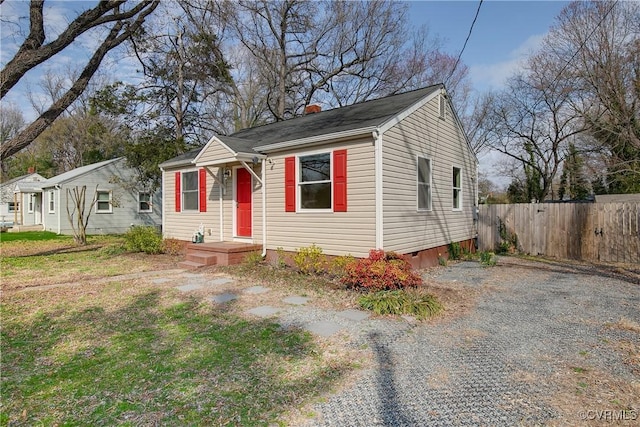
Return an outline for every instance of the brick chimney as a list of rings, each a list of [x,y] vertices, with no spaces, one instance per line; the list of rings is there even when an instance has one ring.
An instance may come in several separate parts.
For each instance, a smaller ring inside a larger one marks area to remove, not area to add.
[[[322,108],[320,104],[310,104],[305,107],[305,115],[310,114],[321,112],[321,111]]]
[[[35,167],[31,166],[32,167],[28,167],[28,174],[31,174],[35,173]]]

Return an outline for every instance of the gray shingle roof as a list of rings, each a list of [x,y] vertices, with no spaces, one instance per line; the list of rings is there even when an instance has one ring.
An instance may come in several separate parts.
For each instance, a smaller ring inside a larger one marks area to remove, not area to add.
[[[45,188],[60,184],[84,174],[100,168],[114,162],[124,159],[124,157],[119,157],[121,158],[112,159],[76,168],[48,179],[41,184],[42,188]]]
[[[283,121],[241,130],[228,136],[218,136],[219,139],[235,152],[252,153],[255,147],[289,141],[293,141],[328,134],[380,126],[396,116],[422,99],[441,89],[443,85],[439,84],[420,89],[311,114]],[[197,149],[171,159],[161,164],[160,167],[169,167],[187,164],[197,156],[201,149]]]

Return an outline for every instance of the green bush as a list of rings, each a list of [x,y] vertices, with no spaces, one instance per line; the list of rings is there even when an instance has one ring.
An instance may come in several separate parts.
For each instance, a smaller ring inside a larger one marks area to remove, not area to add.
[[[381,315],[400,315],[405,314],[412,315],[419,319],[423,319],[435,315],[440,312],[443,308],[435,296],[428,294],[423,294],[415,291],[411,292],[406,290],[395,290],[391,291],[381,291],[361,296],[358,301],[361,307]]]
[[[462,252],[462,248],[460,242],[450,242],[448,246],[449,259],[455,260],[459,260],[461,257]]]
[[[253,251],[246,255],[243,259],[243,264],[247,267],[255,267],[262,263],[263,259],[262,254],[258,251]]]
[[[370,250],[369,257],[353,261],[345,266],[345,272],[340,282],[348,288],[363,289],[367,289],[371,291],[392,290],[418,286],[422,284],[422,278],[412,270],[411,264],[402,256],[392,252],[385,252],[382,250]]]
[[[480,263],[484,266],[492,266],[496,265],[496,257],[494,253],[492,252],[483,251],[481,252],[480,253]]]
[[[161,234],[152,226],[134,226],[124,235],[125,241],[125,246],[128,251],[135,252],[143,252],[147,254],[160,254],[163,250],[163,240]]]
[[[326,269],[326,258],[323,254],[322,248],[321,248],[313,244],[310,247],[300,248],[294,256],[294,262],[300,272],[304,274],[320,273]]]
[[[353,263],[356,259],[352,255],[348,254],[349,255],[338,256],[333,259],[330,264],[329,268],[329,272],[332,276],[337,277],[341,277],[345,275],[347,265]]]

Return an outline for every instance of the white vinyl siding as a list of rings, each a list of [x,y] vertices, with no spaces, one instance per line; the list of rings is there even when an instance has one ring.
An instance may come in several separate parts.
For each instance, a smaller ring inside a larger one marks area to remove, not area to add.
[[[383,249],[396,251],[400,253],[409,253],[473,238],[475,234],[472,209],[476,205],[472,199],[474,184],[470,177],[476,177],[476,161],[467,144],[464,136],[454,120],[439,120],[440,97],[436,96],[426,104],[409,116],[382,134],[383,148]],[[416,210],[416,183],[417,167],[416,156],[431,159],[432,184],[432,210],[428,212]],[[452,195],[452,167],[453,163],[462,170],[462,211],[453,212]]]
[[[323,249],[323,253],[331,255],[340,255],[349,254],[359,257],[367,257],[369,249],[375,249],[375,190],[373,169],[374,159],[373,137],[355,141],[323,145],[305,150],[300,150],[277,154],[271,157],[272,163],[267,170],[267,239],[268,249],[274,250],[281,246],[285,251],[292,251],[315,244]],[[285,212],[285,201],[284,158],[295,155],[304,156],[313,153],[330,152],[341,149],[347,149],[347,212],[335,212],[328,214],[323,210],[315,211],[311,210],[299,213]],[[259,212],[256,204],[253,212]]]

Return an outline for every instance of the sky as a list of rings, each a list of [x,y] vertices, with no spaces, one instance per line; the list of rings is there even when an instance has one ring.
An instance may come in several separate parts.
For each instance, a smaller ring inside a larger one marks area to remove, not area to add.
[[[475,89],[480,92],[501,87],[512,72],[516,70],[522,57],[538,46],[543,37],[547,33],[555,18],[568,2],[560,1],[489,1],[485,0],[480,7],[479,14],[461,60],[469,67],[469,74]],[[431,33],[444,39],[444,51],[457,55],[462,48],[479,5],[479,1],[409,1],[411,19],[415,26],[426,25]]]
[[[485,0],[482,4],[474,27],[461,59],[468,67],[473,89],[478,93],[501,88],[509,75],[516,71],[523,56],[536,48],[553,23],[555,18],[567,3],[560,1],[507,1]],[[467,37],[480,1],[455,1],[408,1],[411,22],[417,27],[425,25],[432,36],[438,36],[442,41],[442,48],[446,52],[457,57]],[[27,17],[29,4],[25,1],[11,0],[3,3],[0,9],[3,18],[0,41],[0,65],[4,66],[18,47],[16,43],[21,40],[15,37],[16,26],[6,25],[6,18],[13,19],[17,16]],[[61,2],[49,1],[45,3],[45,20],[52,23],[49,30],[54,33],[65,27],[70,17],[75,17],[78,11],[83,9],[86,2],[74,1]],[[26,120],[35,119],[35,112],[31,109],[25,92],[37,88],[37,73],[27,74],[29,82],[22,82],[1,101],[23,106]],[[66,50],[55,60],[62,64],[85,63],[89,55]],[[493,176],[491,165],[496,162],[496,155],[486,154],[480,157],[481,170]],[[131,68],[128,72],[122,61],[118,63],[120,80],[123,74],[135,72]],[[88,34],[80,43],[90,46],[95,38]],[[114,58],[110,59],[113,68]],[[110,66],[108,60],[104,66]]]

